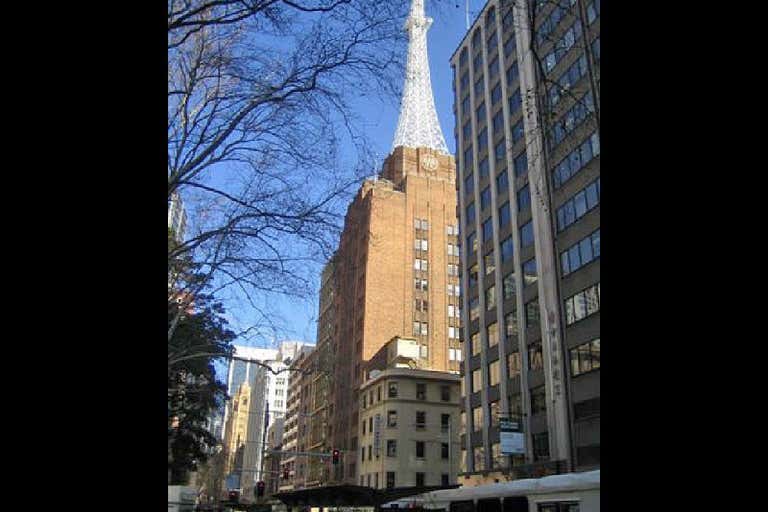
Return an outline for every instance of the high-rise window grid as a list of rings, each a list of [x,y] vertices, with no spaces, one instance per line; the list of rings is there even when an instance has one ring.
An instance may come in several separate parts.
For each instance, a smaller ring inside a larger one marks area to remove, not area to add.
[[[586,10],[587,18],[587,23],[591,24],[599,17],[600,13],[600,0],[592,0],[587,6]]]
[[[515,144],[519,141],[524,139],[524,124],[522,119],[513,125],[511,129],[512,143]]]
[[[536,283],[538,278],[537,274],[536,257],[530,259],[523,263],[522,267],[523,273],[524,287],[527,287]]]
[[[571,376],[577,376],[600,368],[600,338],[588,342],[575,347],[569,351],[570,356],[571,372]]]
[[[531,204],[530,195],[530,188],[528,184],[527,184],[519,190],[518,189],[517,196],[517,201],[518,211],[523,211],[530,208]]]
[[[474,356],[480,354],[481,350],[479,339],[479,333],[475,333],[470,336],[470,345],[471,355]]]
[[[511,215],[510,211],[509,202],[505,202],[498,210],[499,220],[499,228],[502,229],[508,225],[511,221]]]
[[[497,194],[501,195],[502,194],[508,191],[509,184],[508,175],[506,169],[499,173],[496,178],[497,188]]]
[[[471,253],[474,253],[477,249],[477,245],[476,234],[477,233],[473,232],[467,236],[467,257],[469,258]]]
[[[532,438],[534,461],[544,461],[549,459],[549,439],[548,432],[533,434]]]
[[[514,81],[518,79],[519,75],[519,70],[518,63],[515,61],[507,70],[506,72],[507,86],[511,86]]]
[[[486,187],[481,193],[480,195],[481,207],[481,211],[484,211],[490,205],[491,201],[491,191],[490,187]]]
[[[511,272],[504,276],[502,284],[503,284],[503,296],[504,300],[514,299],[516,294],[515,273]]]
[[[488,218],[487,220],[483,222],[482,227],[482,233],[483,243],[493,240],[493,229],[492,218]]]
[[[594,106],[591,92],[586,92],[562,117],[559,121],[555,122],[550,130],[550,135],[548,139],[549,151],[554,152],[567,136],[588,119],[588,118],[594,111]]]
[[[540,323],[540,311],[538,299],[534,299],[525,304],[525,314],[526,328],[539,327]]]
[[[533,415],[542,413],[546,411],[546,397],[545,386],[539,386],[530,390],[530,394],[531,414]]]
[[[481,179],[488,176],[489,174],[489,169],[488,158],[486,157],[481,160],[481,161],[478,166],[479,174],[479,175]]]
[[[493,323],[487,326],[487,337],[488,347],[492,347],[498,344],[499,340],[498,327],[497,323]]]
[[[533,229],[532,221],[529,221],[520,228],[520,243],[522,248],[530,246],[534,244],[534,240]]]
[[[474,88],[475,96],[483,96],[484,92],[484,77],[481,75],[476,81],[474,85]]]
[[[512,353],[507,355],[507,368],[508,378],[513,378],[519,376],[521,372],[521,365],[520,352],[516,351]]]
[[[484,255],[484,259],[485,275],[490,274],[494,272],[495,268],[495,264],[493,250]]]
[[[479,300],[477,297],[470,299],[469,305],[470,309],[470,321],[476,320],[479,316]],[[473,353],[474,356],[474,350]]]
[[[498,42],[497,44],[498,39],[496,30],[488,37],[487,42],[487,46],[489,54],[490,53],[497,50]]]
[[[505,315],[505,321],[506,335],[509,337],[518,335],[519,331],[517,315],[516,311],[512,311],[512,312]]]
[[[539,46],[550,40],[550,35],[564,18],[568,12],[568,8],[558,2],[554,2],[554,7],[550,12],[543,20],[536,30],[536,44]]]
[[[511,116],[519,110],[522,106],[522,96],[518,87],[512,94],[509,98],[509,115]]]
[[[600,283],[597,283],[565,299],[566,321],[566,325],[570,325],[600,311]]]
[[[514,158],[513,163],[515,177],[519,177],[527,174],[528,170],[527,152],[524,149],[519,155]]]
[[[600,195],[600,178],[598,178],[577,192],[560,207],[556,210],[557,226],[558,233],[577,221],[587,213],[599,205]]]
[[[473,430],[475,431],[482,430],[483,424],[483,407],[477,407],[473,409]]]
[[[582,33],[581,23],[577,20],[566,30],[558,41],[554,45],[553,50],[543,57],[543,62],[545,70],[548,73],[553,70],[558,63],[562,60],[568,52],[581,37]]]
[[[495,87],[492,89],[491,93],[491,97],[492,105],[496,105],[501,99],[502,95],[501,88],[501,84],[497,83]],[[495,134],[495,129],[494,132]]]
[[[462,128],[463,138],[465,142],[469,141],[471,139],[472,131],[471,121],[467,121],[463,126]]]
[[[559,102],[562,97],[569,94],[569,90],[580,80],[580,78],[586,75],[588,70],[587,65],[586,56],[582,54],[563,74],[548,91],[548,95],[550,104],[549,107],[552,108]]]
[[[470,170],[464,181],[464,186],[465,194],[469,196],[473,195],[474,187],[474,181],[473,174]]]
[[[561,268],[562,274],[565,276],[600,257],[600,229],[598,229],[581,240],[577,242],[560,254]]]
[[[599,156],[600,150],[599,135],[595,132],[581,144],[567,155],[554,167],[553,174],[553,181],[555,190],[560,187],[578,173],[595,157]]]
[[[479,392],[482,388],[482,369],[477,369],[472,371],[472,382],[471,393],[475,393]]]
[[[482,101],[476,110],[476,122],[479,126],[485,119],[486,113],[485,103],[483,102]]]
[[[513,258],[514,252],[513,238],[511,236],[502,241],[501,247],[501,257],[502,263],[509,261]]]
[[[506,156],[506,144],[505,139],[502,138],[495,146],[494,151],[495,160],[497,167],[501,165],[505,162]]]
[[[505,57],[509,57],[513,51],[515,51],[516,47],[516,43],[514,33],[504,42],[504,53]],[[512,11],[508,11],[508,13],[504,17],[505,22],[508,18],[510,27],[512,23]]]
[[[492,122],[493,134],[495,136],[503,131],[504,127],[504,123],[503,110],[500,110],[493,118]]]
[[[528,345],[528,362],[530,371],[536,371],[543,370],[543,358],[542,345],[540,340]]]
[[[486,311],[489,311],[496,307],[496,301],[495,286],[492,286],[485,290],[485,305]]]
[[[487,148],[488,142],[487,128],[483,128],[478,135],[477,141],[478,147],[478,152],[482,151],[483,149]]]
[[[474,203],[472,203],[466,207],[466,214],[465,218],[468,225],[470,225],[474,224],[475,220],[475,207]]]
[[[482,56],[482,52],[479,52],[473,59],[473,69],[474,73],[476,73],[481,69],[483,60]],[[476,49],[480,49],[480,43],[478,40],[478,45],[475,47],[473,44],[473,49],[478,48]],[[478,36],[479,34],[479,30],[477,34]]]
[[[471,143],[468,148],[464,152],[464,174],[470,173],[473,165],[473,149]]]
[[[488,364],[488,381],[489,379],[488,386],[494,386],[500,383],[500,360],[496,360]]]

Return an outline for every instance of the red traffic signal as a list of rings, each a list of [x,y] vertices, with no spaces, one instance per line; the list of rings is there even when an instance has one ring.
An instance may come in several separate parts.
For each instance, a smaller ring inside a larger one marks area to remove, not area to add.
[[[332,464],[337,465],[339,462],[340,456],[340,452],[338,449],[334,449],[332,452]]]
[[[238,503],[239,501],[239,492],[234,490],[230,490],[228,494],[228,500],[229,502]]]
[[[258,481],[256,485],[256,497],[260,497],[264,496],[265,485],[265,481]]]

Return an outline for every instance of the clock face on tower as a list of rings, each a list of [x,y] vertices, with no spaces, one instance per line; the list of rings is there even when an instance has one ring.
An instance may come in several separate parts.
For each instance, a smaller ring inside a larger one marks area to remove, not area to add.
[[[438,161],[433,155],[427,155],[422,158],[422,167],[426,170],[432,172],[436,170],[438,165]]]

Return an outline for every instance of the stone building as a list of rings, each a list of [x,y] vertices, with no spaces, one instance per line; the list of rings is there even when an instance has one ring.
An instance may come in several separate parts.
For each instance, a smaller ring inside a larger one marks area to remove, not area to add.
[[[360,422],[359,478],[357,484],[377,488],[448,485],[455,484],[459,461],[460,376],[456,373],[418,369],[420,357],[418,340],[414,338],[395,337],[384,346],[368,365],[370,378],[361,386],[359,410]]]
[[[332,447],[341,450],[342,459],[332,475],[334,482],[355,483],[359,481],[359,390],[366,380],[365,365],[389,339],[395,336],[412,336],[417,340],[420,364],[433,370],[458,371],[460,359],[459,323],[460,311],[458,228],[456,214],[455,161],[447,150],[434,107],[426,51],[426,31],[432,20],[424,16],[423,0],[414,0],[406,24],[410,42],[402,104],[392,152],[385,160],[379,177],[365,181],[347,211],[344,228],[334,260],[333,277],[326,286],[334,286],[331,352],[333,356],[333,387],[329,408],[334,424],[330,437]]]

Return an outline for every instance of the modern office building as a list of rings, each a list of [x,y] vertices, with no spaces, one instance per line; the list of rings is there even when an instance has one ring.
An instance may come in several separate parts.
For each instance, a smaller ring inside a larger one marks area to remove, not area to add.
[[[268,349],[240,346],[235,346],[235,356],[252,361],[234,359],[229,363],[228,388],[236,386],[240,389],[247,383],[249,391],[249,401],[246,420],[245,435],[237,445],[239,463],[234,466],[232,470],[238,472],[243,499],[248,500],[253,497],[253,490],[257,482],[264,477],[263,459],[266,433],[270,425],[285,416],[288,382],[288,365],[305,343],[300,341],[283,341],[278,345],[278,349]],[[228,438],[225,433],[224,445],[231,450],[235,441],[231,432]],[[232,399],[227,405],[225,414],[230,415],[237,403]],[[237,417],[242,417],[242,411]]]
[[[422,366],[441,371],[459,371],[459,269],[454,160],[447,150],[434,107],[426,48],[426,34],[432,20],[425,17],[423,0],[414,0],[405,26],[409,36],[407,68],[399,119],[391,154],[387,157],[377,178],[365,181],[347,211],[344,228],[334,260],[333,278],[328,281],[334,287],[333,324],[334,385],[331,402],[334,421],[331,444],[342,453],[341,463],[334,470],[334,481],[352,484],[358,482],[359,452],[359,388],[367,379],[365,364],[393,336],[413,335],[418,341]]]
[[[359,406],[360,426],[359,485],[380,489],[398,487],[451,485],[456,483],[459,458],[460,377],[458,373],[418,369],[421,360],[418,339],[406,337],[394,337],[367,364],[369,378],[360,388],[361,400]]]
[[[599,110],[600,31],[599,0],[530,1],[488,0],[451,59],[455,94],[457,187],[462,240],[463,338],[468,346],[464,370],[466,432],[461,441],[466,454],[463,471],[469,477],[507,470],[511,458],[500,454],[498,418],[521,418],[525,439],[525,453],[512,459],[516,478],[526,474],[526,466],[540,472],[599,468],[600,454],[600,175]]]
[[[282,457],[280,465],[283,473],[288,472],[289,478],[281,478],[279,490],[286,491],[308,487],[308,468],[310,461],[310,457],[301,454],[308,452],[308,444],[312,418],[310,405],[311,397],[311,382],[314,374],[313,351],[314,347],[306,345],[302,347],[292,362],[288,374],[288,386],[284,430],[282,442]]]

